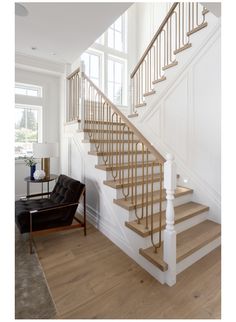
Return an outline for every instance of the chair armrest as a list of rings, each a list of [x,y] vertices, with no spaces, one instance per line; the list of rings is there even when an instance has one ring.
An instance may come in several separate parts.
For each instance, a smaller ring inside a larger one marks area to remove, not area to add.
[[[28,199],[34,197],[44,196],[49,195],[52,193],[50,192],[46,192],[44,193],[40,193],[36,194],[28,195],[25,196],[20,198],[20,200],[23,200]]]
[[[79,204],[79,202],[74,202],[76,203],[59,204],[52,207],[51,207],[40,209],[33,210],[29,211],[30,215],[37,213],[39,213],[51,211],[53,210],[65,208],[74,206]]]

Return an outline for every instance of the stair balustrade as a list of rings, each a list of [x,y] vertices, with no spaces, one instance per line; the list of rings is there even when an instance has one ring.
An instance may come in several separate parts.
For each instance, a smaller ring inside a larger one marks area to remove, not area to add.
[[[154,85],[165,80],[165,70],[174,66],[177,65],[176,54],[190,47],[191,47],[189,36],[194,33],[207,26],[207,22],[205,20],[205,16],[208,10],[196,2],[175,2],[170,9],[150,43],[131,74],[131,113],[137,113],[138,108],[146,105],[145,101],[145,97],[155,93]]]
[[[146,229],[151,229],[151,241],[154,247],[155,253],[161,245],[162,209],[162,204],[165,197],[162,183],[164,178],[163,167],[165,159],[154,147],[122,113],[87,76],[84,72],[84,64],[68,77],[69,89],[68,88],[69,101],[67,115],[67,122],[74,122],[81,121],[83,131],[87,134],[90,142],[94,144],[95,152],[102,157],[104,165],[110,168],[111,176],[115,182],[119,182],[124,200],[134,205],[134,211],[138,224],[144,217],[146,224]],[[154,230],[153,217],[159,213],[159,235],[156,242],[154,238]]]

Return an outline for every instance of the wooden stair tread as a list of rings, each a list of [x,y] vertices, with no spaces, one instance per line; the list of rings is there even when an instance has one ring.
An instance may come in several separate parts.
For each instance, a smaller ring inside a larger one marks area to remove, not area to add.
[[[85,120],[86,125],[87,123],[96,124],[113,125],[111,124],[116,125],[125,125],[125,123],[123,122],[120,123],[118,122],[102,121],[103,120],[98,121],[92,120]]]
[[[135,163],[131,164],[127,163],[123,163],[123,164],[115,166],[116,165],[112,166],[111,164],[104,165],[106,164],[99,165],[95,165],[95,168],[105,171],[112,171],[112,169],[114,170],[125,169],[132,168],[136,168]],[[149,166],[151,166],[153,163],[154,162],[154,166],[156,166],[160,164],[156,161],[148,161],[149,162],[144,162],[144,167]],[[141,162],[137,162],[137,168],[139,168],[143,166],[143,163]]]
[[[146,106],[146,102],[144,102],[142,103],[137,104],[136,103],[135,108],[138,108]]]
[[[156,266],[162,271],[164,272],[167,271],[168,267],[168,265],[163,259],[163,243],[161,247],[157,249],[157,253],[154,252],[154,248],[152,247],[150,247],[146,249],[139,249],[139,253],[149,261]]]
[[[130,114],[129,113],[128,118],[138,117],[138,113],[132,113],[134,114]]]
[[[187,230],[177,234],[177,254],[176,261],[177,263],[181,261],[203,247],[212,241],[220,237],[221,233],[221,225],[209,220],[205,220],[205,221],[199,224],[194,226]],[[152,263],[163,271],[167,270],[168,266],[163,259],[163,243],[161,247],[155,254],[152,246],[148,248],[139,250],[139,253]]]
[[[105,152],[93,151],[89,151],[88,153],[89,155],[102,156],[116,155],[116,152]],[[128,155],[129,152],[127,151],[120,151],[119,154],[120,156],[120,154],[123,155]],[[142,154],[142,152],[143,151],[139,150],[137,152],[138,156],[140,154]],[[149,152],[148,150],[148,154],[151,154],[150,150]],[[132,155],[131,151],[130,154]],[[146,151],[145,154],[147,153]]]
[[[220,236],[221,234],[221,225],[212,221],[208,220],[205,221],[195,226],[194,226],[187,230],[177,235],[177,263],[179,262],[193,253],[209,243]]]
[[[103,129],[99,129],[96,128],[92,129],[84,129],[83,131],[87,133],[93,132],[98,133],[111,133],[111,130]],[[125,131],[117,130],[113,130],[112,133],[116,133],[121,134],[119,133],[123,134],[123,133],[125,134],[129,134],[130,132],[130,135],[134,132],[130,131]]]
[[[119,143],[123,144],[124,143],[128,143],[131,141],[129,140],[104,140],[98,139],[100,140],[92,139],[84,139],[83,138],[82,143],[107,143],[112,144],[112,143],[114,144]],[[139,140],[133,140],[133,144],[139,143]]]
[[[137,195],[137,203],[132,203],[131,197],[130,197],[126,199],[125,198],[119,199],[113,199],[113,202],[118,205],[127,210],[131,210],[137,208],[139,208],[146,205],[146,198],[144,198],[144,203],[142,203],[142,194],[138,194],[140,195]],[[175,196],[176,198],[184,195],[189,194],[193,192],[193,190],[188,188],[182,187],[177,187],[175,191]],[[160,190],[156,190],[158,191],[154,191],[153,196],[153,202],[156,203],[160,201]],[[166,200],[166,194],[164,188],[162,191],[162,200]],[[149,191],[148,196],[148,204],[151,204],[151,194]]]
[[[205,212],[209,210],[209,207],[198,203],[193,202],[189,202],[182,205],[175,207],[175,224],[177,224],[183,221]],[[146,220],[145,218],[141,219],[140,224],[138,224],[136,220],[129,222],[125,222],[125,225],[129,228],[134,231],[138,234],[143,237],[148,237],[151,233],[151,218],[152,217],[148,216],[148,229],[146,229]],[[158,232],[159,230],[159,213],[155,213],[153,219],[153,227],[154,233]],[[162,229],[166,228],[165,227],[166,221],[166,210],[162,211]]]
[[[148,92],[146,92],[142,95],[145,97],[152,95],[156,93],[156,91],[154,89]]]
[[[123,182],[124,183],[122,183],[118,181],[111,180],[107,180],[103,181],[104,184],[109,186],[112,188],[116,189],[120,189],[123,187],[128,187],[134,185],[141,185],[144,179],[144,183],[149,182],[152,178],[152,176],[151,175],[143,177],[144,176],[139,176],[138,175],[137,180],[133,180],[136,181],[132,183],[131,180],[131,178],[125,178]],[[160,181],[160,176],[159,174],[155,174],[153,178],[154,182],[156,182]]]

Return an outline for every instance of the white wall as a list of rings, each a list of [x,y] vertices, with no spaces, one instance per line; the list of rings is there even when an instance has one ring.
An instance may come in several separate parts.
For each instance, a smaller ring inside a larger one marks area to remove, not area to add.
[[[137,14],[136,17],[137,49],[137,54],[139,58],[141,57],[154,35],[157,31],[161,23],[165,17],[172,3],[166,2],[156,2],[144,3],[136,3],[136,10]]]
[[[18,66],[15,71],[15,81],[29,84],[33,84],[43,86],[43,97],[42,101],[43,109],[43,141],[52,142],[59,142],[59,124],[60,102],[60,80],[59,76],[28,70],[23,67],[19,68]],[[29,168],[25,166],[24,161],[15,161],[15,197],[18,198],[22,196],[26,195],[26,184],[23,178],[29,175]],[[55,159],[51,158],[51,173],[59,174],[59,158]],[[31,192],[41,192],[41,185],[37,184],[31,184]],[[35,103],[35,98],[27,98],[29,103]],[[40,169],[40,164],[37,164],[37,169]]]
[[[191,37],[192,48],[177,55],[178,65],[166,72],[167,81],[155,86],[156,94],[147,99],[147,106],[139,111],[139,117],[131,120],[155,147],[164,155],[168,152],[174,153],[177,163],[178,171],[180,175],[179,184],[194,188],[194,200],[210,206],[210,217],[219,223],[221,219],[221,99],[221,43],[220,20],[209,13],[207,17],[209,26]]]

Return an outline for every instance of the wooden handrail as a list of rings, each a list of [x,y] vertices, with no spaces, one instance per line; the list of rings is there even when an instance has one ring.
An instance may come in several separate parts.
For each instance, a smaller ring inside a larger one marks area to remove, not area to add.
[[[88,77],[87,75],[83,73],[84,78],[90,83],[103,98],[112,108],[121,118],[131,130],[140,140],[148,149],[162,165],[166,160],[155,148],[141,133],[128,119],[103,93]]]
[[[67,80],[71,79],[74,75],[80,72],[80,67],[77,68],[77,69],[67,76]]]
[[[133,78],[140,66],[144,60],[149,51],[164,27],[166,23],[172,14],[176,7],[179,3],[180,2],[175,2],[171,7],[169,11],[165,17],[157,31],[153,37],[150,43],[146,49],[144,53],[140,59],[138,63],[134,69],[134,71],[132,72],[130,77]]]

